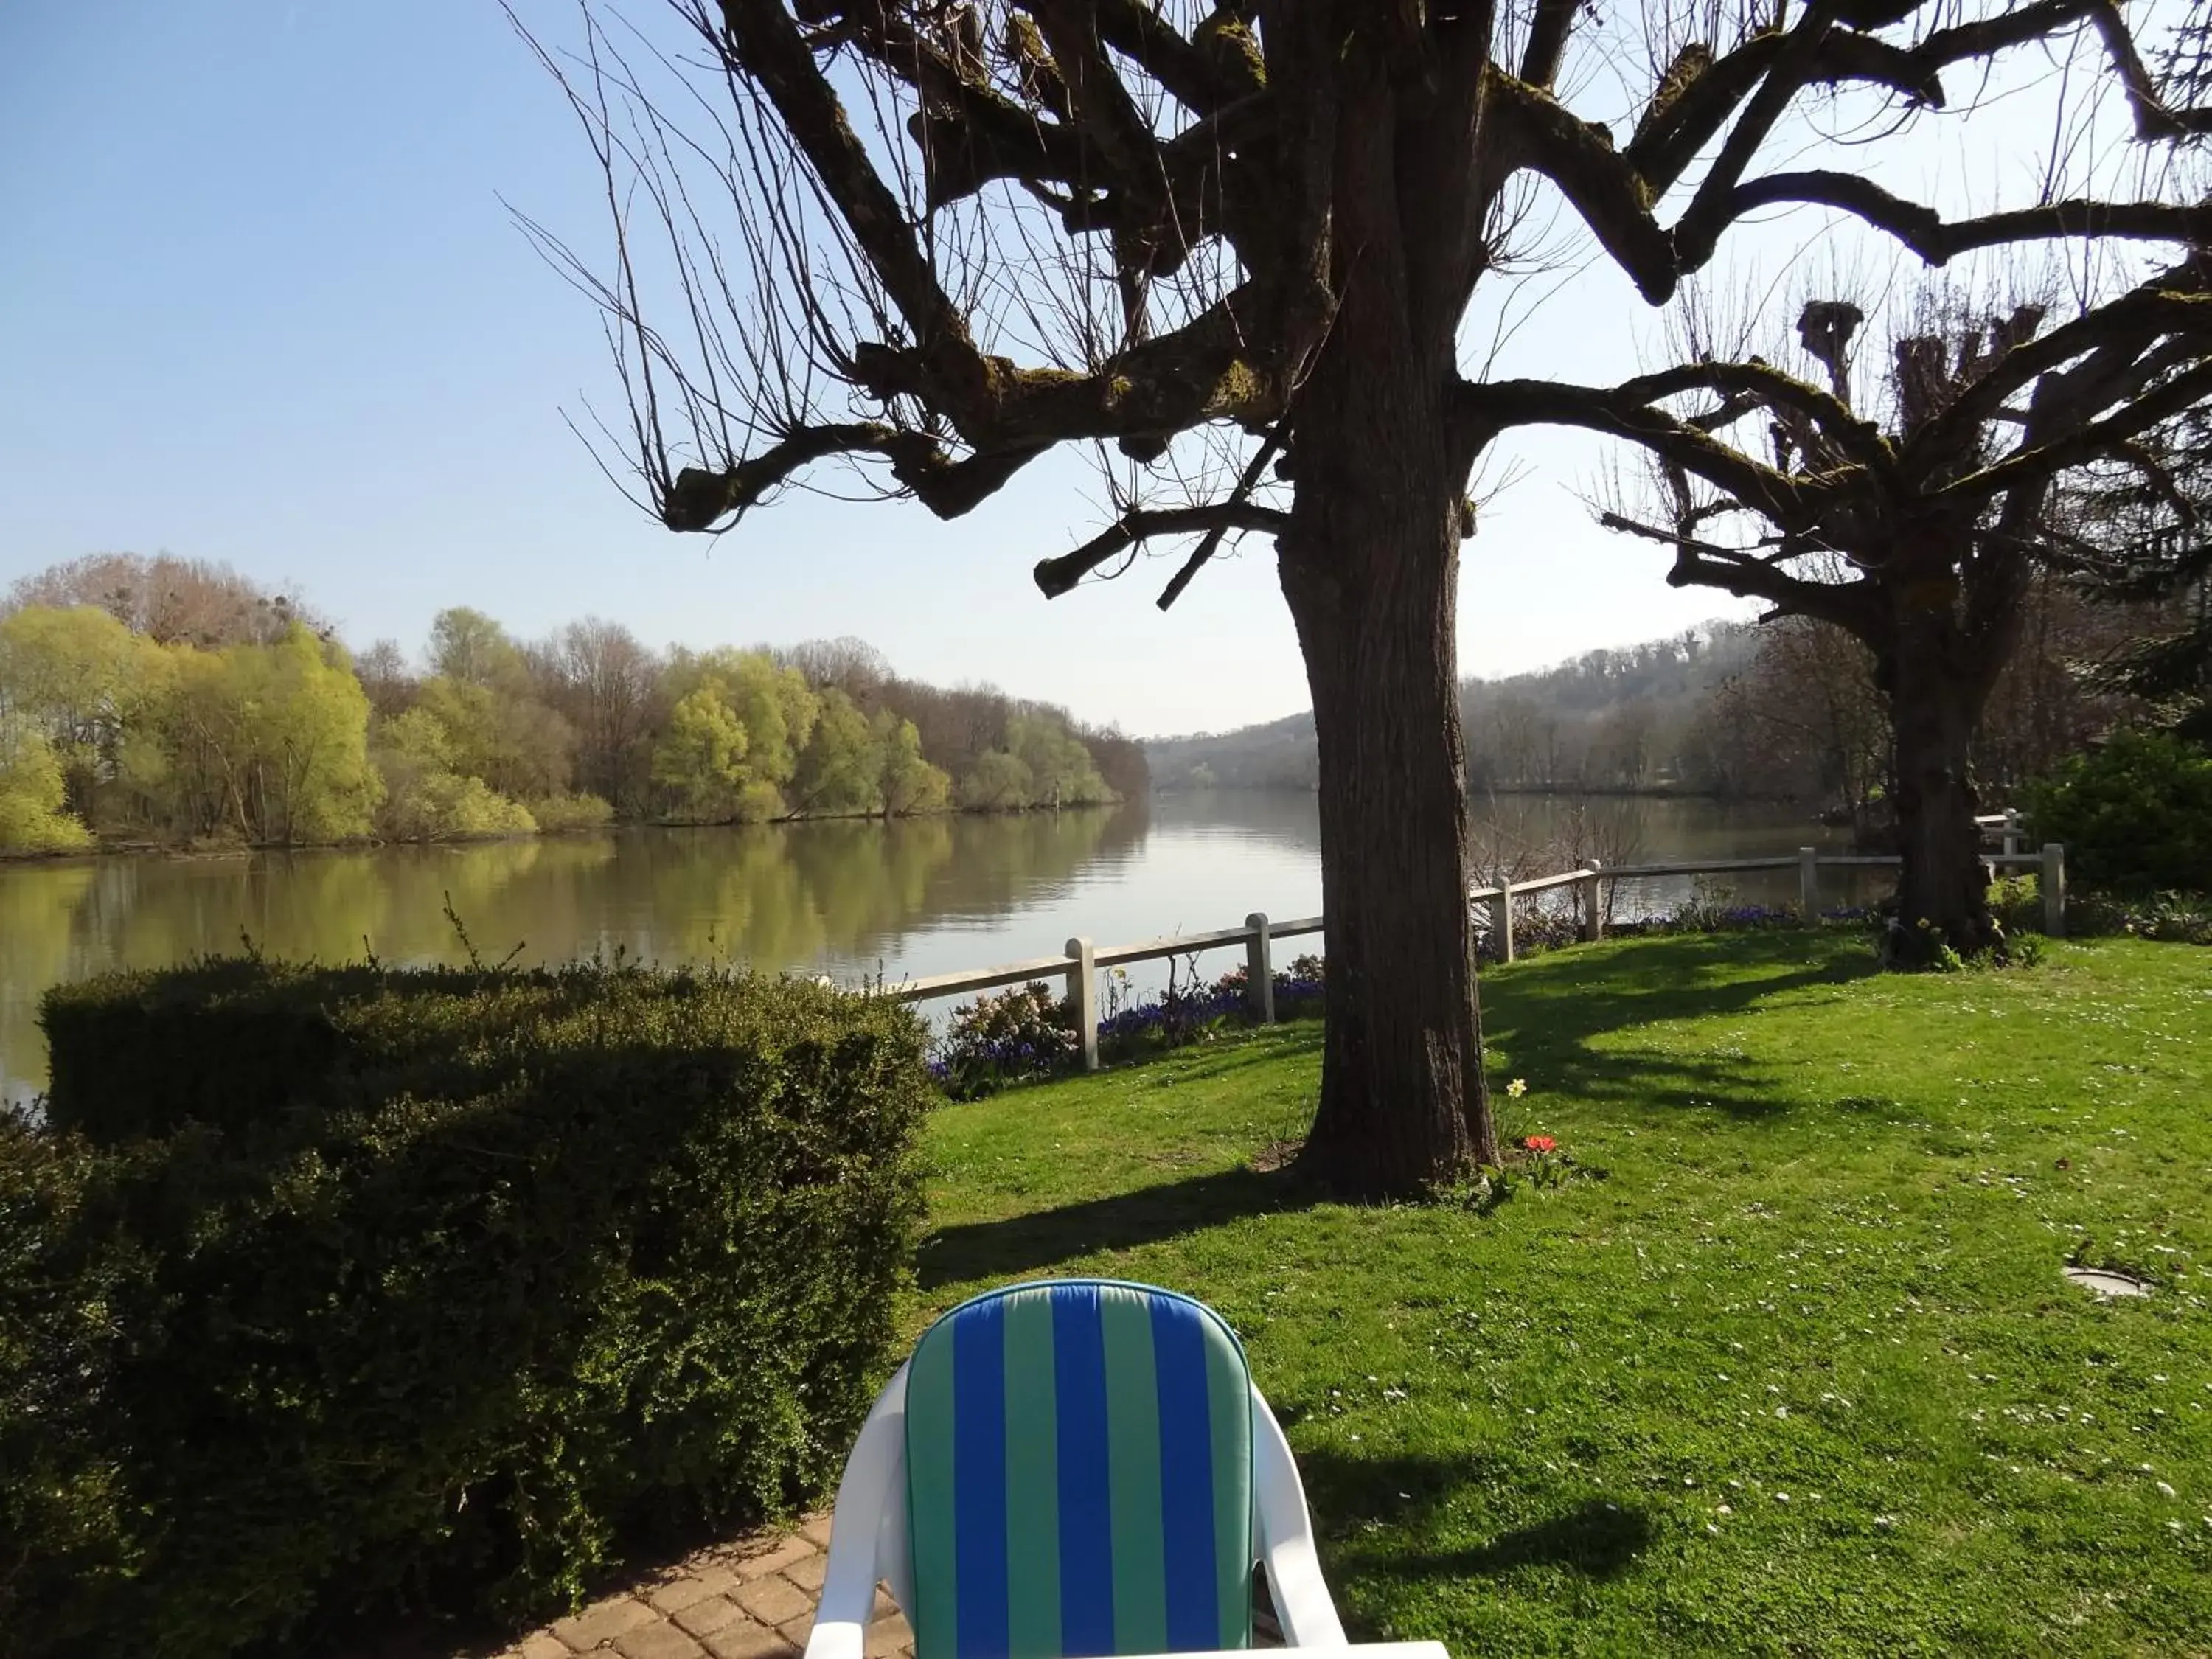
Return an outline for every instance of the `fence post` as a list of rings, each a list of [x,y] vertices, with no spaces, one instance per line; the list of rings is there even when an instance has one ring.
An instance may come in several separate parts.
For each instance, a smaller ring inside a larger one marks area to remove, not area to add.
[[[1501,881],[1499,889],[1492,901],[1492,932],[1502,963],[1510,963],[1516,959],[1511,905],[1512,888],[1510,882]]]
[[[1082,1042],[1084,1071],[1095,1073],[1099,1067],[1096,973],[1092,940],[1084,936],[1068,939],[1064,950],[1072,962],[1067,974],[1069,995],[1073,1004]]]
[[[2039,883],[2042,901],[2045,933],[2052,937],[2065,936],[2065,880],[2063,843],[2051,842],[2043,845]]]
[[[1583,937],[1585,941],[1595,942],[1603,938],[1604,914],[1601,898],[1601,861],[1594,857],[1584,860],[1583,868],[1589,872],[1588,880],[1583,884],[1584,890]]]
[[[2020,812],[2016,808],[2006,808],[2002,836],[2002,848],[2004,855],[2008,859],[2018,855],[2020,852],[2022,828]]]
[[[1266,913],[1251,913],[1246,919],[1246,926],[1253,931],[1247,943],[1247,1000],[1253,1012],[1262,1024],[1273,1024],[1276,1018],[1273,994],[1269,921]]]
[[[1819,897],[1818,854],[1816,848],[1802,847],[1798,850],[1801,918],[1803,925],[1811,927],[1819,926],[1820,917]]]

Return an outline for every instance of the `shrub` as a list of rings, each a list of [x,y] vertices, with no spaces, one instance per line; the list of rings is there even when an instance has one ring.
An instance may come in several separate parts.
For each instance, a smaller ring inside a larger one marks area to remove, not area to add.
[[[128,1252],[104,1252],[88,1262],[78,1259],[74,1224],[98,1174],[98,1158],[76,1137],[39,1133],[15,1114],[0,1112],[0,1626],[19,1642],[33,1632],[23,1652],[81,1650],[96,1615],[92,1587],[126,1579],[137,1565],[118,1470],[103,1453],[120,1331],[101,1311],[114,1305],[131,1275]]]
[[[775,783],[763,780],[757,780],[744,785],[738,793],[733,816],[735,823],[748,824],[769,822],[785,816],[786,805],[781,791]]]
[[[1624,937],[1767,931],[1797,927],[1803,924],[1796,907],[1733,904],[1722,894],[1717,896],[1694,896],[1672,911],[1609,924],[1607,931],[1609,936]],[[1869,913],[1850,907],[1822,913],[1826,921],[1865,921]]]
[[[2124,933],[2154,941],[2212,945],[2212,900],[2205,896],[2164,892],[2135,902],[2094,894],[2069,900],[2069,931],[2082,936]]]
[[[1239,963],[1208,985],[1194,978],[1181,983],[1172,974],[1168,988],[1147,999],[1125,1002],[1109,983],[1108,1008],[1098,1026],[1103,1053],[1115,1059],[1129,1058],[1154,1049],[1176,1048],[1251,1022],[1248,969]],[[1324,999],[1323,964],[1321,957],[1308,953],[1273,975],[1275,1014],[1279,1021],[1322,1015]]]
[[[87,851],[94,847],[95,840],[75,815],[49,808],[26,793],[0,793],[0,852],[53,854]]]
[[[1034,981],[995,994],[982,994],[953,1012],[929,1065],[930,1073],[948,1095],[957,1101],[981,1098],[1013,1083],[1044,1078],[1071,1067],[1081,1053],[1080,1032],[1066,999],[1043,981]]]
[[[1287,969],[1277,974],[1275,981],[1276,1010],[1279,1019],[1322,1013],[1325,992],[1325,965],[1322,958],[1311,953],[1295,957]]]
[[[381,818],[383,832],[392,840],[433,842],[534,834],[539,827],[530,809],[492,790],[480,778],[434,772],[421,774],[404,786],[395,786],[385,805]]]
[[[2027,811],[2038,840],[2063,842],[2069,880],[2080,887],[2106,890],[2125,897],[2142,897],[2164,890],[2212,893],[2212,756],[2168,734],[2121,730],[2094,753],[2069,757],[2050,778],[2031,784],[2026,791]]]
[[[2034,873],[2002,876],[1989,884],[1986,896],[1991,915],[2007,939],[2041,928],[2043,921],[2039,880]]]
[[[674,1525],[756,1521],[819,1491],[834,1474],[888,1356],[894,1297],[920,1212],[911,1139],[927,1097],[918,1020],[899,1006],[792,981],[592,966],[548,972],[314,970],[228,961],[188,969],[173,992],[138,975],[108,981],[123,1017],[50,1020],[58,1076],[124,1087],[125,1070],[87,1068],[76,1044],[104,1041],[149,1006],[188,1037],[190,994],[204,994],[217,1033],[256,1017],[300,1070],[286,1086],[254,1083],[266,1108],[100,1147],[56,1122],[0,1140],[0,1624],[26,1656],[90,1651],[216,1656],[367,1605],[541,1613],[569,1601],[635,1537]],[[180,1071],[212,1073],[224,1042],[198,1036],[177,1057]],[[131,1114],[82,1096],[69,1112],[112,1131]],[[214,1097],[204,1075],[175,1091],[155,1115]]]
[[[489,1085],[502,1048],[511,1072],[535,1034],[517,1000],[535,1006],[541,994],[526,975],[469,969],[435,969],[397,975],[369,964],[332,968],[233,957],[210,958],[171,969],[121,972],[49,989],[39,1014],[51,1054],[47,1121],[109,1146],[197,1123],[228,1131],[261,1126],[344,1085],[356,1098],[410,1091],[443,1097],[465,1096]],[[434,1009],[435,1037],[413,1023],[422,1009]]]
[[[1042,981],[982,997],[955,1010],[929,1063],[929,1072],[946,1094],[957,1101],[979,1098],[1012,1085],[1043,1079],[1071,1071],[1080,1062],[1080,1030],[1067,1000]],[[1096,1026],[1103,1059],[1121,1060],[1158,1048],[1177,1047],[1251,1019],[1246,995],[1247,969],[1240,963],[1209,984],[1171,974],[1169,988],[1141,1001],[1129,998],[1126,970],[1109,969],[1105,980],[1106,1006]],[[1300,956],[1273,977],[1277,1019],[1320,1016],[1323,1004],[1322,959],[1311,954]]]
[[[1248,970],[1240,964],[1209,984],[1198,980],[1194,961],[1188,976],[1179,975],[1171,958],[1169,984],[1161,991],[1142,1001],[1124,1001],[1125,976],[1109,982],[1108,1006],[1097,1027],[1103,1050],[1117,1059],[1132,1057],[1150,1048],[1174,1048],[1251,1019],[1247,994]]]
[[[1559,948],[1577,942],[1582,938],[1578,918],[1555,908],[1541,907],[1517,909],[1512,922],[1516,957]],[[1475,955],[1478,964],[1495,964],[1503,959],[1502,942],[1493,931],[1492,905],[1485,901],[1474,909]]]
[[[605,829],[613,822],[614,810],[611,804],[600,797],[583,793],[550,797],[529,802],[528,810],[540,833],[558,834]]]
[[[93,845],[93,837],[80,820],[64,810],[65,784],[60,764],[44,739],[34,733],[11,734],[0,730],[0,852],[55,853],[86,850]]]

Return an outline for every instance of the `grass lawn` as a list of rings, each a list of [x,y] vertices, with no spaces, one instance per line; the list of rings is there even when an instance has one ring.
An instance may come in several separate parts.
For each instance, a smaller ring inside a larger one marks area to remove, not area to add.
[[[916,1321],[988,1285],[1043,1273],[1108,1273],[1184,1289],[1218,1306],[1238,1329],[1297,1454],[1338,1602],[1356,1637],[1442,1638],[1455,1653],[2212,1653],[2212,951],[2122,940],[2054,947],[2044,966],[2020,973],[1881,977],[1857,939],[1781,934],[1626,941],[1541,956],[1483,976],[1495,1085],[1525,1078],[1524,1097],[1498,1100],[1509,1134],[1544,1133],[1606,1177],[1520,1191],[1495,1208],[1319,1204],[1252,1158],[1301,1127],[1318,1081],[1318,1027],[1273,1030],[1125,1070],[945,1109],[932,1122],[933,1231],[921,1252]],[[2150,1298],[2100,1304],[2059,1277],[2070,1251],[2156,1278]]]

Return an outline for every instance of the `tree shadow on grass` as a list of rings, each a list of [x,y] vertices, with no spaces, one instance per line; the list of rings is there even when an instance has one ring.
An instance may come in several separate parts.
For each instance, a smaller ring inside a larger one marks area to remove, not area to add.
[[[1203,1082],[1229,1076],[1255,1066],[1271,1065],[1290,1055],[1310,1054],[1317,1056],[1322,1046],[1322,1022],[1317,1018],[1301,1018],[1274,1025],[1235,1028],[1223,1039],[1210,1037],[1179,1047],[1147,1048],[1121,1054],[1110,1060],[1103,1075],[1170,1067],[1178,1083]]]
[[[1592,1046],[1595,1038],[1668,1022],[1705,1020],[1751,1012],[1776,998],[1819,987],[1840,988],[1881,971],[1870,951],[1855,951],[1834,938],[1781,930],[1771,933],[1686,936],[1644,941],[1632,953],[1614,953],[1599,964],[1570,949],[1536,958],[1485,987],[1486,1042],[1505,1055],[1514,1073],[1594,1102],[1613,1100],[1644,1109],[1667,1104],[1712,1108],[1746,1122],[1776,1117],[1785,1109],[1772,1093],[1767,1068],[1729,1054],[1676,1055],[1644,1048],[1621,1051]]]
[[[1241,1218],[1304,1208],[1322,1195],[1289,1170],[1266,1172],[1238,1168],[1146,1187],[1119,1194],[1024,1214],[944,1228],[923,1241],[919,1255],[917,1279],[924,1291],[979,1279],[1004,1279],[1040,1271],[1085,1255],[1158,1243]]]
[[[1498,1576],[1527,1566],[1558,1566],[1597,1579],[1615,1577],[1627,1570],[1652,1540],[1650,1517],[1640,1509],[1591,1498],[1559,1515],[1501,1534],[1486,1543],[1458,1550],[1396,1553],[1364,1569],[1408,1579]]]
[[[1318,1450],[1297,1458],[1312,1511],[1333,1566],[1345,1575],[1409,1582],[1499,1577],[1523,1568],[1560,1568],[1594,1580],[1613,1578],[1628,1571],[1653,1540],[1652,1521],[1643,1509],[1592,1498],[1554,1515],[1459,1547],[1421,1547],[1422,1543],[1462,1529],[1443,1517],[1452,1499],[1472,1488],[1502,1490],[1511,1476],[1481,1456],[1362,1459]]]
[[[1655,939],[1598,964],[1571,950],[1534,959],[1485,986],[1489,1042],[1541,1086],[1603,1106],[1710,1108],[1753,1123],[1782,1114],[1767,1068],[1729,1056],[1691,1056],[1593,1048],[1595,1037],[1644,1025],[1747,1012],[1765,1000],[1816,986],[1840,988],[1877,970],[1871,957],[1793,933]],[[1083,1255],[1164,1242],[1243,1217],[1303,1209],[1328,1196],[1291,1169],[1264,1172],[1240,1167],[1049,1209],[945,1228],[923,1242],[918,1278],[924,1291],[980,1279],[1002,1280],[1043,1271]],[[1322,1028],[1316,1020],[1211,1048],[1182,1050],[1133,1066],[1122,1076],[1157,1070],[1159,1086],[1196,1086],[1243,1069],[1319,1049]]]

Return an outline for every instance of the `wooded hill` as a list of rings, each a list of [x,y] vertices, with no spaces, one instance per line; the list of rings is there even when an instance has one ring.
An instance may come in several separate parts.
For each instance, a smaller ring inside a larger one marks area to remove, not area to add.
[[[1491,790],[1702,788],[1707,787],[1696,754],[1700,712],[1721,685],[1747,667],[1753,653],[1753,630],[1745,624],[1716,622],[1668,637],[1617,649],[1595,649],[1553,668],[1494,679],[1468,678],[1460,687],[1471,789]],[[1313,716],[1307,713],[1224,733],[1201,733],[1148,741],[1145,748],[1157,787],[1312,788],[1316,776]]]
[[[1664,791],[1801,801],[1817,812],[1870,830],[1881,822],[1892,773],[1891,722],[1874,684],[1871,657],[1855,639],[1825,624],[1794,617],[1761,624],[1717,621],[1639,646],[1589,652],[1551,669],[1495,679],[1468,679],[1461,690],[1471,793]],[[2076,586],[2047,574],[2038,578],[2023,607],[2021,635],[1992,693],[1972,751],[1977,784],[1995,800],[2142,710],[2099,671],[2142,636],[2167,635],[2179,624],[2176,606],[2095,603]],[[1313,718],[1303,714],[1239,730],[1151,740],[1145,747],[1157,787],[1313,788],[1316,775]]]

